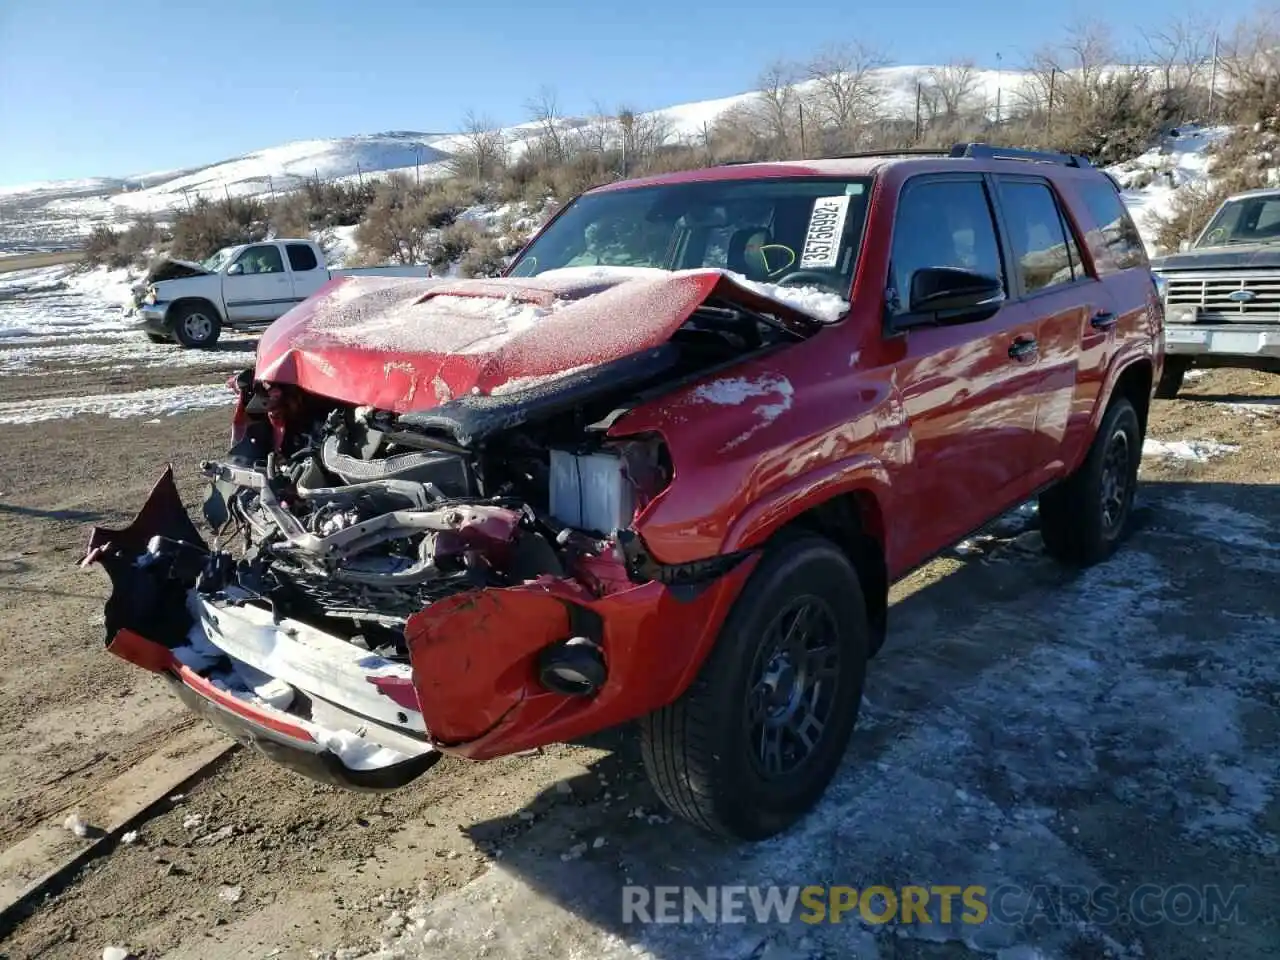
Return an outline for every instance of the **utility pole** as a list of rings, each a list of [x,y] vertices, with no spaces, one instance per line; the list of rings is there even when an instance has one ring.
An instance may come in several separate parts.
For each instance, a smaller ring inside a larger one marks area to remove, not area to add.
[[[1212,123],[1214,111],[1217,73],[1218,69],[1219,51],[1219,35],[1215,30],[1213,42],[1213,47],[1208,105],[1208,119]]]
[[[922,85],[918,80],[916,86],[915,109],[915,142],[918,146],[922,134],[921,124]]]
[[[799,123],[799,129],[801,154],[801,158],[807,157],[807,153],[804,114],[804,106],[802,101],[798,103]]]
[[[997,126],[1001,123],[1002,118],[1001,114],[1002,108],[1002,53],[996,52],[997,72],[996,122]]]
[[[1046,127],[1051,135],[1052,129],[1052,121],[1057,68],[1052,67],[1049,83],[1047,111],[1047,122]]]

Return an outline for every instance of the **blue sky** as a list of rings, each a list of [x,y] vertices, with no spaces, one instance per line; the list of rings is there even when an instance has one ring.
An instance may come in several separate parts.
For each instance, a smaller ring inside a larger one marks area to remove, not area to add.
[[[885,47],[897,63],[936,63],[963,56],[994,67],[997,53],[1012,67],[1074,17],[1100,17],[1112,23],[1120,40],[1135,41],[1140,29],[1197,9],[1181,0],[1079,0],[1066,4],[979,0],[900,0],[895,4],[856,5],[844,0],[693,2],[689,0],[530,0],[376,0],[370,3],[330,0],[0,0],[0,184],[99,175],[123,175],[211,162],[290,140],[392,130],[450,131],[469,108],[507,124],[527,119],[522,104],[543,84],[556,88],[565,113],[625,103],[643,109],[728,95],[749,89],[763,64],[777,57],[803,58],[828,43],[861,38]],[[1246,0],[1219,0],[1211,9],[1224,23],[1253,7]]]

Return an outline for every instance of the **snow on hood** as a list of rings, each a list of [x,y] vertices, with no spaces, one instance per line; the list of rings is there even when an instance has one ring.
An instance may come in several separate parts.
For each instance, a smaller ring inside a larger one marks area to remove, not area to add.
[[[835,295],[803,288],[757,284],[719,270],[669,271],[654,269],[589,267],[550,271],[535,277],[476,280],[341,277],[273,324],[260,340],[256,371],[260,380],[294,383],[309,391],[353,403],[404,412],[426,410],[465,394],[515,394],[526,384],[539,384],[661,345],[709,296],[731,296],[749,306],[784,315],[794,311],[816,320],[835,319],[848,310],[848,303]]]

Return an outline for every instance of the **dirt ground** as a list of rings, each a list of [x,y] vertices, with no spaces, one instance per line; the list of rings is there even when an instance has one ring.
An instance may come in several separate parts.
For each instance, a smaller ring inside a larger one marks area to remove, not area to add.
[[[0,958],[87,958],[116,943],[145,958],[509,956],[809,958],[828,957],[1280,957],[1280,800],[1280,657],[1280,376],[1214,370],[1189,383],[1178,401],[1156,401],[1148,436],[1161,440],[1211,440],[1236,446],[1202,462],[1148,456],[1133,537],[1111,562],[1081,575],[1064,571],[1039,554],[1034,533],[984,542],[982,551],[940,559],[895,588],[890,641],[872,667],[862,718],[844,768],[820,809],[788,837],[744,849],[714,842],[664,815],[647,785],[629,732],[482,765],[446,759],[420,782],[392,795],[351,794],[311,784],[242,749],[140,826],[138,842],[109,849],[0,936]],[[0,849],[70,809],[92,809],[96,790],[195,724],[157,680],[102,652],[105,575],[76,568],[90,524],[125,524],[169,460],[187,501],[198,504],[197,461],[226,446],[226,408],[153,418],[88,416],[0,426],[0,740]],[[1239,922],[1208,926],[1072,919],[983,930],[866,925],[625,926],[619,918],[622,884],[1020,883],[1243,885]],[[225,365],[180,368],[43,367],[0,377],[0,407],[28,398],[216,383],[244,364],[245,352],[228,350]]]

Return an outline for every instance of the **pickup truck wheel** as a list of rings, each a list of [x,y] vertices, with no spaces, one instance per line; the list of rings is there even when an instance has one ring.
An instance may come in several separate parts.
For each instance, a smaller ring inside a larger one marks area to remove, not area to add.
[[[1039,505],[1042,532],[1047,552],[1062,562],[1077,566],[1088,566],[1106,559],[1113,553],[1125,530],[1136,490],[1143,437],[1138,415],[1127,398],[1117,397],[1108,408],[1084,462],[1073,474],[1040,496]]]
[[[1174,399],[1182,386],[1186,372],[1190,367],[1190,362],[1187,358],[1173,357],[1166,357],[1165,363],[1154,393],[1155,397],[1161,399]]]
[[[176,337],[183,346],[191,348],[203,348],[213,345],[219,338],[221,327],[220,317],[208,306],[199,304],[194,304],[177,308],[173,321],[173,330]]]
[[[684,696],[641,720],[642,752],[647,772],[659,796],[673,812],[706,830],[728,837],[757,841],[786,829],[816,804],[842,760],[860,706],[871,632],[857,575],[846,556],[829,541],[811,534],[789,539],[769,551],[753,573],[722,628],[715,647]]]

